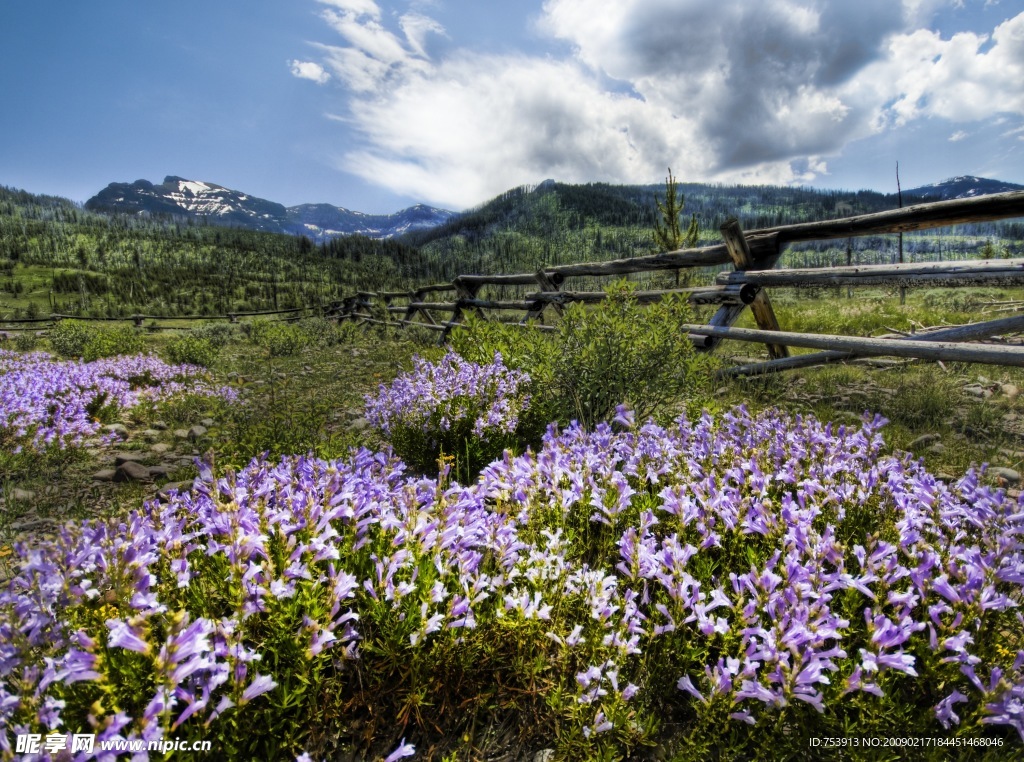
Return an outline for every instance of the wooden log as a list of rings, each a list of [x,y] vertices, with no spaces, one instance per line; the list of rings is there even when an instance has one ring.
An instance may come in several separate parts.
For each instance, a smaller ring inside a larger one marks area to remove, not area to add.
[[[419,310],[433,309],[443,311],[450,311],[454,312],[458,307],[458,304],[454,302],[444,303],[446,302],[411,302],[409,307]]]
[[[684,295],[691,304],[751,304],[759,290],[756,285],[749,288],[745,285],[737,288],[713,286],[644,291],[637,291],[632,294],[638,303],[645,304],[657,302],[672,294]],[[539,292],[527,295],[526,300],[544,301],[565,304],[574,302],[595,303],[603,301],[607,296],[604,292],[558,291],[556,292]]]
[[[756,284],[762,286],[791,287],[827,287],[847,285],[867,285],[900,286],[921,285],[955,287],[963,285],[993,284],[1024,285],[1024,259],[1006,260],[985,260],[876,265],[824,268],[801,268],[767,271],[722,273],[715,280],[720,285]]]
[[[548,267],[547,272],[560,274],[565,277],[592,276],[601,277],[671,269],[722,265],[732,262],[725,244],[720,244],[715,246],[681,250],[631,258],[599,262],[573,264]],[[749,244],[755,259],[768,255],[775,250],[775,233],[770,231],[756,236],[750,236]]]
[[[532,285],[536,284],[536,275],[527,273],[520,273],[518,274],[478,275],[463,275],[459,276],[460,280],[467,285],[474,285],[478,286],[489,285]]]
[[[726,221],[720,228],[732,261],[738,271],[755,267],[755,260],[737,219],[733,217]],[[756,294],[749,305],[759,329],[769,331],[779,331],[780,327],[767,293],[762,291]],[[788,357],[788,348],[781,344],[770,342],[767,346],[770,356],[774,359]],[[730,311],[729,316],[734,320],[738,313]]]
[[[778,236],[779,243],[829,239],[878,234],[887,234],[950,226],[954,224],[1013,218],[1024,216],[1024,190],[969,198],[918,204],[899,209],[832,220],[796,224],[767,229],[751,231],[748,235],[772,233]]]
[[[770,341],[787,345],[818,349],[854,352],[861,355],[886,355],[944,361],[967,362],[1024,367],[1024,347],[1012,347],[974,344],[963,342],[933,341],[922,341],[903,339],[885,339],[770,331],[713,326],[687,325],[683,328],[691,333],[725,339],[766,343]]]
[[[907,337],[908,341],[952,341],[956,342],[971,341],[1024,330],[1024,315],[932,330]],[[855,359],[861,356],[857,353],[840,351],[826,351],[795,356],[779,360],[750,363],[723,369],[716,374],[722,378],[730,377],[753,376],[793,369],[809,367],[830,362]]]
[[[447,291],[457,291],[457,286],[453,283],[448,284],[436,284],[419,287],[416,288],[416,293],[422,294]]]
[[[539,286],[540,292],[556,293],[560,290],[560,286],[564,279],[564,275],[560,273],[547,274],[542,268],[534,274],[534,282]],[[545,308],[550,304],[554,307],[559,315],[563,314],[564,308],[562,304],[557,302],[549,302],[538,300],[533,303],[520,322],[525,323],[535,320],[543,322]]]

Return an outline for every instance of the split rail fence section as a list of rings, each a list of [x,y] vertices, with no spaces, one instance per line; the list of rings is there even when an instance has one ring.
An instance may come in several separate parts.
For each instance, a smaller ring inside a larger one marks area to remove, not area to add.
[[[549,308],[560,314],[567,304],[599,302],[606,296],[600,291],[576,291],[563,288],[570,278],[603,277],[733,264],[733,271],[719,274],[714,285],[635,292],[638,302],[651,303],[672,294],[682,294],[691,304],[719,306],[707,325],[688,325],[689,339],[704,351],[712,351],[725,339],[766,344],[771,360],[726,369],[726,375],[751,375],[873,355],[1024,366],[1024,348],[971,342],[1024,330],[1024,315],[961,326],[926,330],[908,337],[871,338],[782,332],[766,290],[769,286],[807,288],[826,286],[955,287],[974,285],[1024,286],[1024,258],[774,270],[786,245],[801,242],[907,232],[967,223],[1024,217],[1024,191],[914,205],[897,210],[744,232],[735,218],[721,226],[722,244],[619,260],[551,266],[532,273],[457,276],[451,283],[425,286],[411,291],[360,292],[334,305],[331,313],[341,319],[404,327],[412,324],[440,332],[442,341],[468,310],[481,315],[499,310],[523,313],[519,322],[544,329],[544,314]],[[537,287],[537,291],[515,299],[482,297],[483,287]],[[759,329],[755,330],[731,327],[748,306]],[[789,347],[807,347],[823,351],[790,356]]]

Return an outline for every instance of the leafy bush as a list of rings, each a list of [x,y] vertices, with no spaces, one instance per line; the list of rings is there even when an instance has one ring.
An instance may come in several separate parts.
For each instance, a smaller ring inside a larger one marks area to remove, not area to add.
[[[37,348],[38,344],[38,338],[34,331],[24,331],[17,334],[13,343],[16,350],[23,352],[28,352]]]
[[[424,473],[435,473],[442,454],[454,456],[459,462],[459,473],[476,474],[482,466],[499,456],[506,447],[519,447],[524,436],[520,431],[520,418],[529,407],[530,399],[526,392],[530,379],[525,373],[507,368],[497,352],[486,366],[468,362],[454,352],[449,352],[437,364],[415,357],[413,370],[396,378],[389,386],[381,385],[378,395],[367,395],[366,416],[370,423],[382,431],[401,458]]]
[[[691,413],[699,412],[708,402],[713,361],[710,356],[697,353],[681,326],[693,321],[688,303],[674,295],[648,307],[637,304],[634,286],[624,281],[607,287],[605,300],[592,307],[577,303],[567,307],[557,332],[544,332],[472,318],[451,333],[452,348],[473,362],[498,350],[512,367],[526,371],[535,381],[530,391],[539,408],[563,424],[574,419],[587,426],[612,418],[618,405],[628,404],[640,419],[668,411],[673,404],[684,403]]]
[[[555,744],[559,759],[617,759],[661,740],[673,760],[805,758],[811,737],[935,737],[1016,758],[1024,731],[1024,624],[1016,611],[1024,589],[1024,551],[1017,537],[1024,505],[982,485],[976,471],[947,486],[906,455],[884,457],[879,418],[849,429],[773,412],[752,416],[740,407],[725,416],[615,432],[608,425],[549,432],[540,451],[493,463],[469,488],[406,475],[395,460],[362,449],[345,462],[289,457],[275,463],[258,459],[238,473],[203,472],[195,491],[148,503],[121,523],[68,524],[57,539],[16,546],[16,572],[0,595],[0,696],[0,734],[46,733],[55,726],[94,728],[99,738],[212,740],[224,759],[290,759],[304,749],[316,757],[383,757],[405,731],[415,744],[436,750],[491,721],[521,729],[523,746]]]
[[[189,332],[192,337],[206,341],[215,349],[221,348],[231,341],[235,334],[234,328],[229,323],[210,323],[196,328]]]
[[[246,327],[249,338],[252,343],[265,349],[270,357],[291,356],[299,353],[313,343],[309,335],[299,323],[272,322],[264,319],[257,319]]]
[[[313,317],[299,321],[296,325],[305,333],[310,344],[319,347],[333,346],[347,341],[351,333],[347,330],[339,332],[339,327],[326,318],[320,317]]]
[[[130,326],[121,326],[116,328],[95,330],[85,343],[82,352],[83,359],[88,362],[103,358],[140,354],[145,348],[145,342],[141,333]]]
[[[171,364],[187,364],[210,368],[216,360],[220,345],[215,345],[211,339],[193,333],[174,338],[164,347],[163,354]]]
[[[555,375],[563,409],[571,409],[576,420],[589,427],[612,416],[617,406],[624,403],[630,406],[640,420],[664,410],[675,401],[685,401],[693,412],[699,412],[707,398],[711,361],[708,355],[698,354],[682,326],[693,321],[689,305],[677,294],[645,307],[637,303],[632,285],[623,281],[606,288],[606,299],[593,309],[578,303],[567,308],[562,318],[559,335],[560,352],[555,365]]]
[[[97,329],[83,322],[64,319],[48,331],[48,339],[52,348],[60,355],[67,358],[78,358],[83,356],[86,345],[96,332]]]

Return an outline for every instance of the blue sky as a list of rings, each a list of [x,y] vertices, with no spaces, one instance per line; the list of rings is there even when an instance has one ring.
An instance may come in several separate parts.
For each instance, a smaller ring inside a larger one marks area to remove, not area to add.
[[[667,165],[686,181],[787,183],[850,189],[895,190],[895,162],[906,188],[968,173],[1024,184],[1024,0],[505,0],[220,0],[57,2],[53,0],[7,0],[0,4],[0,184],[84,200],[112,181],[159,180],[169,174],[213,182],[287,204],[327,202],[366,212],[390,212],[419,201],[458,210],[478,204],[509,188],[550,178],[571,182],[653,183],[662,181]]]

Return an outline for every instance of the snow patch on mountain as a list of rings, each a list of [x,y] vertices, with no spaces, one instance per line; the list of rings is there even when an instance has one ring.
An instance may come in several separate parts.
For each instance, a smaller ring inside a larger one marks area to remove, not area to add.
[[[357,234],[380,239],[396,237],[408,231],[428,229],[444,223],[453,216],[453,212],[419,204],[389,215],[372,215],[328,204],[304,204],[287,208],[278,203],[255,197],[211,183],[168,175],[160,186],[142,179],[132,183],[113,183],[85,203],[87,209],[143,215],[167,215],[202,219],[214,223],[274,232],[308,236],[318,241],[343,235]]]

